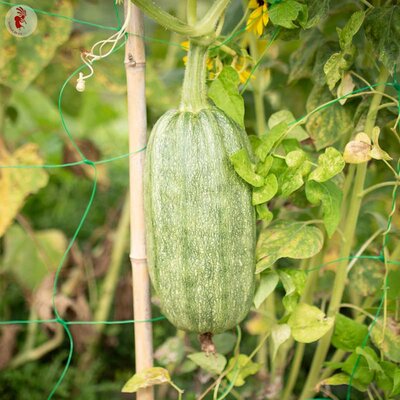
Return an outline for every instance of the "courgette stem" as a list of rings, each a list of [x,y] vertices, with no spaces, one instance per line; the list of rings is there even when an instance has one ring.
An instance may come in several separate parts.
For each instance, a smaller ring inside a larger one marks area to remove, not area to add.
[[[206,61],[208,53],[208,46],[199,43],[193,40],[189,40],[189,49],[183,85],[180,109],[182,111],[187,111],[197,113],[203,109],[210,107],[207,97],[206,74],[207,73],[206,66]]]
[[[345,224],[343,243],[339,257],[344,260],[338,263],[336,274],[332,291],[332,295],[327,314],[330,317],[334,317],[337,313],[342,300],[343,295],[346,284],[347,272],[347,259],[350,255],[352,247],[361,206],[362,198],[358,195],[363,192],[367,169],[367,162],[357,166],[347,213],[342,220]],[[299,400],[303,400],[312,396],[314,392],[314,388],[318,382],[319,376],[331,342],[332,330],[319,341],[308,376]],[[377,93],[373,96],[366,120],[365,131],[370,137],[375,123],[379,107],[382,97],[382,93]],[[382,68],[377,81],[385,83],[389,75],[386,69]]]

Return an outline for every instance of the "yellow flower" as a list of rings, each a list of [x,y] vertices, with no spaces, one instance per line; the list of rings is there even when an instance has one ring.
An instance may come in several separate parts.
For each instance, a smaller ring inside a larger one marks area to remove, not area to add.
[[[239,75],[240,81],[243,85],[249,79],[251,72],[249,66],[249,62],[245,57],[241,56],[242,57],[235,57],[232,62],[231,65],[238,73]],[[254,79],[254,75],[251,75],[251,79]]]
[[[247,31],[254,32],[259,38],[264,31],[264,27],[268,24],[269,18],[267,6],[267,0],[250,0],[249,8],[253,10],[250,15],[247,22],[246,29]]]

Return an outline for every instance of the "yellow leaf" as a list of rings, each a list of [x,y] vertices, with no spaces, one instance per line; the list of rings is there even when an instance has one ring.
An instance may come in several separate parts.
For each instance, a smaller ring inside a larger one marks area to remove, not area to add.
[[[29,194],[36,193],[48,183],[48,174],[43,168],[33,168],[29,169],[21,168],[2,168],[0,171],[0,237],[2,236],[22,207]],[[5,166],[24,165],[41,166],[43,162],[38,153],[38,146],[32,143],[28,143],[16,150],[13,154],[3,153],[0,159],[0,165]]]
[[[122,393],[132,393],[136,392],[141,389],[165,383],[170,383],[171,379],[169,373],[166,369],[159,367],[152,367],[137,373],[134,375],[127,381],[122,389]]]

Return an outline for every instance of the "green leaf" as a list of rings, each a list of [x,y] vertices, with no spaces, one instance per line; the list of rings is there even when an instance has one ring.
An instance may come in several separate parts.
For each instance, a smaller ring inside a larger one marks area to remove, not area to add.
[[[358,322],[339,313],[335,319],[335,326],[332,338],[332,344],[338,349],[346,351],[354,351],[357,347],[362,345],[364,340],[368,333],[368,328],[364,325]]]
[[[310,173],[309,180],[313,180],[319,182],[324,182],[330,179],[341,172],[345,166],[345,162],[340,152],[332,147],[328,147],[323,154],[320,155],[318,159],[318,167]]]
[[[184,348],[184,344],[182,339],[178,337],[171,337],[166,340],[160,347],[158,347],[154,354],[155,359],[163,366],[167,366],[170,364],[178,364],[184,359],[185,353]]]
[[[289,325],[285,324],[277,324],[279,325],[275,325],[272,329],[270,338],[272,347],[271,351],[272,355],[271,353],[272,360],[274,360],[276,356],[280,346],[284,343],[290,338],[291,332]]]
[[[226,354],[233,350],[234,347],[237,339],[235,334],[234,334],[230,332],[223,332],[225,333],[215,335],[213,338],[213,341],[219,354]]]
[[[280,269],[278,272],[280,278],[286,293],[282,300],[282,302],[287,312],[290,313],[294,310],[298,303],[300,299],[300,295],[302,294],[306,281],[306,275],[304,271],[302,271],[291,269]]]
[[[318,340],[324,336],[333,326],[334,318],[328,317],[319,309],[317,307],[309,305],[305,303],[301,303],[296,306],[296,308],[290,316],[287,323],[290,326],[292,335],[295,340],[302,343],[310,343]]]
[[[393,389],[393,381],[396,370],[400,370],[394,363],[386,361],[380,361],[380,366],[382,370],[377,372],[375,378],[378,387],[388,393],[391,393]],[[396,393],[392,393],[393,396]]]
[[[260,274],[260,281],[254,297],[254,306],[258,309],[263,302],[275,289],[279,281],[279,275],[274,271],[268,271]]]
[[[326,81],[330,90],[334,88],[336,84],[341,78],[344,72],[348,70],[351,67],[353,59],[353,55],[345,57],[345,55],[341,52],[336,52],[328,59],[324,66],[324,72],[326,77]]]
[[[271,115],[268,121],[268,126],[271,130],[275,126],[282,122],[286,122],[289,125],[295,122],[295,118],[291,112],[287,110],[283,110],[276,112]],[[305,140],[309,137],[308,133],[300,126],[296,126],[295,128],[291,129],[286,136],[286,138],[293,138],[299,141]]]
[[[324,66],[324,70],[326,77],[326,79],[329,89],[332,90],[336,84],[342,77],[345,71],[349,70],[353,62],[355,52],[355,48],[352,43],[353,38],[360,28],[365,18],[365,13],[362,11],[356,11],[350,18],[343,29],[338,29],[339,39],[339,43],[342,50],[341,52],[334,53],[327,61]]]
[[[253,152],[255,153],[256,150],[261,143],[261,139],[257,136],[255,135],[250,135],[248,136]]]
[[[274,158],[271,156],[267,156],[263,162],[260,162],[257,164],[256,173],[266,178],[273,164]]]
[[[290,60],[290,70],[288,80],[289,84],[300,79],[312,77],[312,64],[314,60],[316,52],[321,45],[321,43],[324,38],[319,29],[313,29],[309,31],[300,31],[300,42],[299,46],[295,51],[291,53]],[[320,3],[320,0],[314,0],[315,2]]]
[[[352,119],[347,109],[338,104],[334,104],[315,113],[308,118],[306,125],[307,130],[313,140],[317,150],[319,150],[333,144],[343,136],[348,135],[353,129]],[[322,104],[334,99],[327,86],[315,85],[312,90],[307,101],[307,112],[310,112]]]
[[[256,155],[258,156],[261,161],[264,161],[274,146],[278,144],[285,136],[288,130],[288,124],[285,122],[281,122],[273,127],[270,131],[265,134],[261,136],[261,143],[258,147],[256,151]]]
[[[322,204],[323,218],[324,224],[329,237],[332,237],[340,221],[340,213],[342,198],[342,191],[331,181],[320,183],[313,181],[307,181],[305,189],[307,199],[314,205]]]
[[[251,162],[248,153],[246,149],[242,149],[230,156],[230,160],[233,165],[235,170],[241,178],[253,186],[260,187],[264,185],[264,178],[256,173],[255,172],[255,166]]]
[[[400,63],[400,5],[390,5],[385,7],[374,7],[368,14],[365,21],[364,27],[366,35],[372,46],[378,55],[380,61],[391,71],[393,71],[394,65]]]
[[[217,78],[211,84],[208,91],[208,96],[212,99],[216,106],[223,111],[241,126],[244,127],[244,101],[238,90],[238,86],[240,82],[239,76],[236,70],[230,66],[225,66]]]
[[[383,330],[383,318],[378,318],[376,323],[373,327],[371,331],[371,339],[374,344],[384,355],[388,359],[394,362],[400,363],[400,323],[392,318],[387,318],[387,324]]]
[[[338,373],[320,382],[318,386],[325,385],[333,386],[344,385],[349,385],[350,381],[350,375],[343,373]],[[355,379],[352,379],[352,385],[358,390],[364,393],[367,389],[367,385],[362,384],[362,383]]]
[[[171,379],[169,373],[166,369],[159,367],[152,367],[137,373],[126,382],[121,391],[124,393],[134,393],[141,389],[165,383],[171,383]]]
[[[297,25],[293,23],[299,18],[301,19],[302,25],[304,25],[307,18],[307,8],[305,5],[293,0],[287,0],[276,4],[269,9],[269,17],[272,23],[276,25],[282,26],[288,29],[292,29],[297,28]]]
[[[256,205],[257,219],[258,220],[264,221],[265,224],[269,224],[272,220],[273,218],[273,214],[264,204]]]
[[[378,357],[372,348],[368,347],[363,348],[361,347],[357,347],[356,352],[356,354],[363,356],[366,360],[368,364],[369,369],[372,371],[379,372],[383,372],[382,368],[381,367],[378,362]]]
[[[260,368],[260,364],[254,363],[248,356],[243,354],[239,354],[238,356],[230,359],[228,365],[227,369],[233,368],[234,369],[227,374],[228,379],[232,382],[234,382],[234,386],[244,386],[245,380],[248,376],[256,374]]]
[[[323,242],[323,233],[317,228],[312,226],[308,226],[301,222],[278,221],[261,231],[257,244],[256,253],[257,263],[256,274],[272,266],[279,258],[287,257],[297,259],[303,259],[311,257],[316,254],[321,250]]]
[[[308,7],[308,19],[307,23],[304,27],[306,30],[318,24],[328,13],[330,0],[305,0],[305,3]]]
[[[61,258],[67,247],[67,242],[66,238],[62,232],[57,230],[45,230],[28,233],[18,225],[14,224],[9,229],[4,237],[4,253],[3,266],[4,270],[13,274],[19,284],[26,290],[32,291],[39,286],[39,285],[48,274],[56,270]]]
[[[393,388],[390,394],[393,396],[400,394],[400,368],[397,368],[394,373],[393,382]]]
[[[2,50],[2,54],[0,58],[0,83],[15,89],[22,91],[36,78],[45,66],[47,66],[54,56],[57,48],[68,39],[72,26],[71,22],[65,19],[53,18],[40,15],[38,18],[38,26],[35,32],[30,36],[23,38],[13,36],[8,32],[4,23],[0,24],[0,47]],[[66,0],[61,2],[42,2],[40,6],[41,10],[69,17],[73,17],[73,2]],[[10,8],[6,6],[0,5],[0,15],[4,16]]]
[[[258,205],[266,202],[270,200],[274,197],[278,190],[278,182],[276,176],[273,174],[269,174],[265,179],[263,187],[253,189],[252,200],[252,205]]]
[[[278,181],[282,197],[287,197],[304,185],[304,181],[303,177],[309,173],[311,169],[311,165],[308,158],[307,154],[303,150],[299,149],[300,150],[295,150],[288,153],[285,158],[285,161],[289,168],[286,169],[283,173],[279,175]]]
[[[346,51],[352,44],[353,36],[358,32],[362,25],[364,21],[365,17],[365,11],[357,11],[351,15],[349,20],[340,32],[339,39],[339,44],[342,50]]]
[[[219,375],[221,374],[225,367],[227,362],[226,358],[221,354],[217,354],[219,353],[208,355],[203,352],[199,352],[188,355],[189,360],[190,359],[203,369],[208,372]]]
[[[374,377],[374,371],[371,371],[365,358],[360,356],[353,352],[345,361],[342,367],[342,371],[350,375],[353,375],[355,379],[365,386],[369,385],[372,381]],[[354,368],[357,361],[358,362],[356,370]]]

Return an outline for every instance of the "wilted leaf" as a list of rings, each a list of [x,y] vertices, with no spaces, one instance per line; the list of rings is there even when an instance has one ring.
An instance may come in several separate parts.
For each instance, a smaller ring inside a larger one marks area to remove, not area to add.
[[[346,103],[347,99],[347,97],[342,97],[347,95],[350,93],[354,90],[355,84],[350,73],[345,73],[342,77],[342,78],[337,90],[337,97],[340,98],[339,102],[342,106]]]
[[[278,182],[276,176],[273,174],[269,174],[265,179],[263,187],[253,189],[252,200],[252,204],[255,205],[262,204],[270,200],[274,197],[278,190]]]
[[[238,86],[240,82],[239,76],[236,70],[230,66],[225,66],[217,78],[211,84],[208,91],[208,96],[212,99],[216,106],[226,113],[230,117],[240,125],[244,127],[244,101],[238,90]]]
[[[318,167],[310,173],[309,180],[313,180],[319,182],[324,182],[330,179],[341,172],[345,166],[345,162],[342,155],[339,151],[332,147],[325,148],[324,154],[321,154],[318,159]]]
[[[268,126],[271,130],[275,126],[282,122],[286,122],[289,125],[295,122],[295,118],[291,112],[287,110],[283,110],[276,112],[271,115],[268,121]],[[300,126],[296,126],[295,128],[291,129],[285,137],[287,138],[293,138],[299,141],[305,140],[309,137],[308,133]]]
[[[358,322],[339,313],[336,315],[335,322],[335,326],[332,338],[332,344],[338,349],[349,351],[353,351],[359,346],[361,346],[366,337],[368,333],[368,328],[364,325]]]
[[[260,274],[260,281],[254,297],[254,304],[257,309],[264,301],[275,289],[279,281],[279,275],[274,271],[267,271],[267,272]]]
[[[32,169],[18,168],[4,168],[0,169],[0,237],[4,234],[23,205],[29,194],[36,193],[48,184],[48,175],[46,171],[40,168],[33,167]],[[25,165],[40,166],[43,162],[38,153],[38,148],[35,144],[29,143],[19,148],[12,154],[7,154],[5,151],[0,158],[0,165],[7,166]]]
[[[377,126],[375,126],[372,131],[372,144],[373,142],[372,148],[370,152],[370,156],[375,159],[380,160],[392,160],[392,157],[380,147],[379,142],[380,128]]]
[[[386,358],[394,362],[400,363],[400,323],[396,321],[392,318],[388,318],[387,325],[383,328],[383,318],[378,318],[377,322],[372,329],[371,334],[371,339],[375,346],[380,349]]]
[[[234,386],[244,386],[245,380],[248,376],[256,374],[260,368],[260,364],[252,362],[248,356],[243,354],[239,354],[238,356],[230,359],[228,365],[228,369],[233,367],[233,370],[227,374],[228,379],[232,382],[234,382]]]
[[[137,373],[126,382],[121,391],[124,393],[134,393],[141,389],[165,383],[170,383],[171,379],[169,373],[166,369],[159,367],[152,367]]]
[[[55,54],[57,47],[68,39],[72,26],[70,21],[47,16],[40,14],[38,17],[38,27],[34,33],[24,38],[15,37],[8,32],[4,23],[0,24],[0,47],[2,50],[2,55],[0,58],[0,83],[15,89],[22,91],[33,81],[44,67],[51,61]],[[43,11],[71,17],[73,16],[73,8],[72,1],[64,0],[65,1],[47,2],[43,2],[40,7]],[[0,15],[5,15],[9,8],[0,4]]]
[[[57,230],[45,230],[28,233],[15,223],[7,232],[4,238],[4,260],[3,265],[5,270],[13,274],[19,283],[25,288],[29,290],[35,289],[42,281],[45,276],[56,270],[61,258],[67,247],[67,241],[63,233]]]
[[[291,330],[288,324],[280,324],[276,325],[272,328],[271,335],[272,351],[271,349],[272,355],[272,360],[274,360],[278,351],[280,346],[284,343],[290,338]]]
[[[338,104],[334,104],[317,112],[310,116],[306,124],[306,128],[314,142],[317,149],[318,150],[333,144],[343,136],[345,136],[351,132],[353,128],[352,119],[347,109]],[[306,106],[308,112],[310,112],[322,104],[334,99],[328,88],[324,85],[315,85],[312,90],[308,98]]]
[[[374,7],[368,14],[365,21],[364,27],[366,34],[378,56],[380,61],[391,71],[393,70],[395,63],[400,64],[400,5],[389,5],[384,7]]]
[[[287,324],[290,326],[292,335],[295,340],[302,343],[310,343],[318,340],[322,337],[333,327],[334,319],[330,317],[326,317],[322,311],[316,307],[303,303],[299,303],[289,318]]]
[[[323,218],[324,224],[329,237],[331,237],[335,231],[340,221],[340,212],[342,200],[342,191],[331,181],[320,183],[311,180],[306,183],[306,188],[305,190],[307,198],[311,203],[316,205],[320,203],[322,204]]]
[[[255,172],[255,166],[251,162],[248,153],[246,149],[241,149],[232,155],[230,158],[235,170],[240,177],[253,186],[260,187],[264,185],[264,178],[256,173]]]
[[[221,354],[215,353],[217,354],[212,354],[208,355],[204,352],[199,352],[188,355],[189,360],[190,359],[203,369],[208,372],[219,375],[221,374],[225,367],[227,362],[226,358]]]
[[[350,163],[357,164],[369,161],[371,158],[370,152],[371,148],[371,141],[367,134],[360,132],[355,136],[354,140],[350,141],[345,147],[343,158],[345,162]]]
[[[302,259],[311,257],[316,254],[321,250],[323,242],[323,236],[321,231],[315,227],[306,225],[302,222],[278,221],[262,231],[259,237],[257,245],[256,253],[258,264],[257,262],[256,274],[270,267],[280,258],[286,257],[298,259]]]

